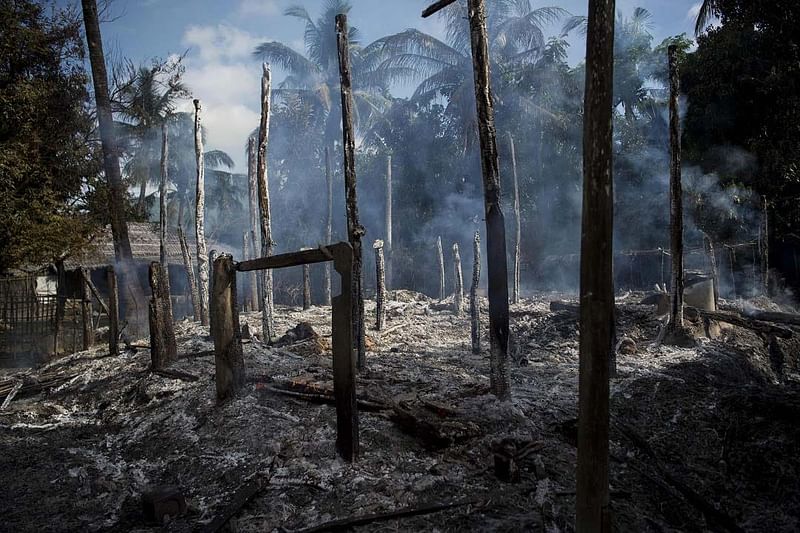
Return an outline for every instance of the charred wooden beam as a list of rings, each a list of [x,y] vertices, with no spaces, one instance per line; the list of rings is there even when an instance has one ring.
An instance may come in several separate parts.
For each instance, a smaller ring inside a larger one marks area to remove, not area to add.
[[[236,270],[244,272],[247,271],[267,269],[275,269],[329,261],[333,260],[333,249],[341,243],[329,247],[323,246],[315,249],[303,250],[296,252],[291,252],[247,261],[243,261],[236,264]]]
[[[473,270],[472,283],[470,293],[471,336],[472,352],[476,354],[480,353],[480,304],[478,290],[481,268],[480,243],[480,235],[477,230],[474,235],[473,248]]]
[[[213,262],[213,276],[211,306],[211,333],[214,341],[215,363],[215,375],[217,399],[221,401],[234,397],[243,388],[245,377],[243,356],[237,302],[236,279],[236,270],[231,256],[223,253]]]
[[[437,250],[437,254],[439,269],[439,296],[440,302],[444,300],[446,296],[445,275],[445,270],[443,250],[441,236],[438,236],[436,244]]]
[[[376,266],[376,322],[375,329],[379,331],[383,329],[386,312],[385,308],[386,294],[386,283],[385,278],[386,274],[384,257],[383,252],[384,244],[382,240],[376,240],[373,246],[375,252]]]
[[[89,270],[81,266],[80,271],[82,283],[81,314],[82,320],[83,350],[89,350],[94,344],[94,331],[92,314]]]
[[[193,308],[194,320],[201,321],[202,312],[193,263],[182,227],[178,225],[178,233],[183,259],[185,271],[187,275],[190,296]]]
[[[200,315],[201,324],[205,326],[209,325],[209,259],[207,253],[204,224],[205,216],[205,177],[203,143],[201,120],[201,105],[199,100],[195,99],[194,104],[195,110],[194,133],[196,168],[196,198],[195,221],[196,253],[198,276],[198,287]]]
[[[268,258],[273,254],[274,243],[272,238],[271,215],[267,158],[269,136],[271,105],[271,71],[269,65],[265,63],[262,66],[261,91],[261,107],[260,124],[258,132],[257,159],[257,178],[260,218],[261,256]],[[268,343],[275,336],[274,315],[273,280],[271,270],[265,270],[262,277],[262,337]]]
[[[668,51],[670,96],[669,103],[670,161],[670,230],[672,265],[670,322],[672,329],[679,329],[683,327],[683,296],[684,286],[683,263],[683,217],[681,171],[681,153],[680,122],[678,105],[679,93],[679,82],[677,49],[676,45],[670,45]]]
[[[149,269],[149,281],[152,293],[149,305],[150,347],[152,369],[162,369],[177,358],[177,348],[175,339],[174,328],[171,318],[167,314],[167,308],[164,301],[170,297],[163,279],[167,274],[158,262],[151,262]]]
[[[325,146],[325,172],[327,199],[325,238],[325,244],[330,246],[332,237],[333,198],[333,175],[331,167],[331,157],[329,147]],[[331,265],[326,263],[324,277],[324,304],[330,306],[331,304]]]
[[[463,281],[463,274],[459,249],[458,244],[454,243],[453,247],[454,269],[454,286],[453,311],[456,316],[460,316],[463,311],[463,300],[464,296]]]

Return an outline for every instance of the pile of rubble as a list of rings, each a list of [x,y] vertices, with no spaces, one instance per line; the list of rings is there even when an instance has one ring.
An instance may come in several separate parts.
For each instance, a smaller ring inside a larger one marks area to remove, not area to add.
[[[9,398],[8,384],[23,383],[0,412],[4,528],[15,531],[82,530],[157,530],[166,519],[170,531],[302,531],[341,530],[350,526],[373,530],[378,523],[405,530],[569,530],[573,529],[578,357],[577,314],[568,308],[552,311],[550,301],[570,299],[568,295],[542,294],[512,306],[512,402],[499,403],[489,394],[488,353],[471,354],[468,317],[455,317],[446,305],[410,291],[396,291],[387,305],[387,323],[382,332],[368,330],[368,368],[358,376],[361,454],[356,464],[342,463],[335,455],[335,411],[331,403],[330,307],[278,308],[276,326],[287,334],[269,347],[252,335],[244,343],[247,389],[239,398],[218,406],[215,399],[213,346],[207,329],[186,320],[176,325],[180,360],[165,371],[151,372],[146,347],[111,358],[102,347],[55,360],[41,367],[7,376],[0,397]],[[794,531],[800,528],[800,461],[795,450],[800,438],[800,393],[796,339],[775,340],[785,356],[779,372],[761,335],[747,327],[727,326],[713,339],[701,338],[693,348],[676,348],[655,343],[663,323],[638,293],[619,298],[617,374],[612,383],[612,509],[615,529],[623,531],[728,530]],[[260,314],[246,313],[240,321],[251,333],[260,330]]]

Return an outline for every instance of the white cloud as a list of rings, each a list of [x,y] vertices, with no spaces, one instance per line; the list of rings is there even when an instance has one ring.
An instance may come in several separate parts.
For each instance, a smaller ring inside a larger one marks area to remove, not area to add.
[[[226,24],[210,26],[189,26],[183,36],[183,43],[191,47],[185,62],[186,69],[184,80],[191,90],[194,97],[200,99],[203,105],[203,121],[208,133],[206,150],[217,149],[226,151],[236,162],[235,172],[244,172],[246,168],[244,149],[247,136],[258,125],[260,84],[261,71],[259,62],[253,58],[252,52],[256,45],[267,39],[255,36],[239,28]],[[192,102],[185,102],[180,110],[193,111]]]
[[[227,24],[221,24],[214,26],[189,26],[185,32],[182,41],[186,45],[197,51],[201,59],[205,61],[233,60],[250,57],[255,47],[264,40],[238,28]]]
[[[272,16],[279,15],[281,12],[276,0],[242,0],[239,5],[236,11],[239,16]]]

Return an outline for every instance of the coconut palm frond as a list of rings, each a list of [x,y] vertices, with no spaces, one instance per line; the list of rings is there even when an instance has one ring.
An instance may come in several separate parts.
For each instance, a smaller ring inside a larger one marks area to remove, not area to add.
[[[204,160],[207,165],[213,167],[225,167],[229,169],[233,168],[235,164],[231,157],[226,152],[219,150],[213,150],[204,152]]]
[[[285,44],[275,41],[261,43],[254,51],[253,55],[268,62],[274,63],[280,66],[284,69],[302,78],[310,78],[319,72],[318,67],[311,61]]]
[[[719,0],[703,0],[703,1],[698,12],[695,27],[695,35],[700,35],[706,29],[713,18],[719,16]]]
[[[566,21],[562,27],[561,32],[561,38],[566,36],[573,31],[577,29],[581,35],[585,36],[587,32],[588,17],[584,16],[570,16]]]

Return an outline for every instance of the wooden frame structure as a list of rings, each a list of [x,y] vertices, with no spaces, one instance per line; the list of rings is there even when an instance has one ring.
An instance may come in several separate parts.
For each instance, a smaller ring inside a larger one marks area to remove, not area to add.
[[[215,262],[211,306],[215,353],[218,398],[225,398],[233,395],[243,382],[241,363],[242,346],[238,325],[238,311],[236,303],[236,273],[314,264],[332,261],[334,268],[341,278],[341,293],[332,298],[332,339],[334,390],[337,418],[336,451],[344,460],[351,462],[357,460],[359,449],[358,426],[358,415],[356,399],[355,366],[356,351],[354,347],[352,285],[353,249],[346,241],[327,246],[233,263],[229,255],[220,256]]]

